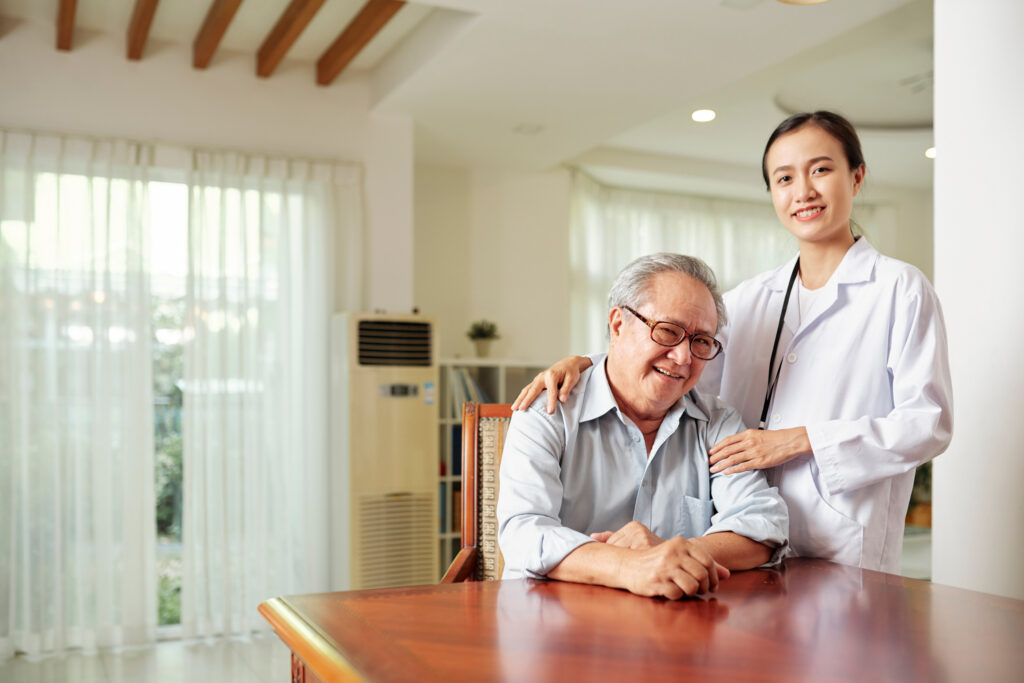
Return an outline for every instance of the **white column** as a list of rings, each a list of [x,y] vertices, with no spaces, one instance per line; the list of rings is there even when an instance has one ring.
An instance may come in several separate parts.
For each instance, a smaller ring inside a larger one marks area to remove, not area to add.
[[[366,186],[366,299],[368,310],[409,313],[413,304],[413,178],[413,123],[408,117],[371,114],[368,121],[368,138],[365,156]]]
[[[935,460],[933,482],[933,578],[935,582],[1024,599],[1024,302],[1024,211],[1021,206],[1024,186],[1024,90],[1019,72],[1024,60],[1024,4],[1019,0],[935,0],[935,282],[944,307],[949,336],[955,400],[954,438],[949,451]]]

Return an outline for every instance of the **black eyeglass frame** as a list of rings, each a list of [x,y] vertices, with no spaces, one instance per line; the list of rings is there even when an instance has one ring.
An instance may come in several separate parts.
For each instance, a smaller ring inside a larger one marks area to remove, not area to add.
[[[723,349],[722,344],[716,339],[708,335],[700,333],[695,334],[689,333],[680,325],[666,321],[652,321],[630,307],[622,304],[620,307],[630,312],[651,329],[651,340],[662,346],[669,347],[674,347],[689,339],[689,347],[690,351],[693,356],[702,360],[709,361],[717,357]],[[655,330],[660,326],[666,326],[669,330],[674,332],[677,329],[682,331],[677,342],[671,344],[665,344],[659,341],[655,337]],[[709,357],[702,356],[695,351],[693,347],[693,342],[696,337],[710,339],[716,351]]]

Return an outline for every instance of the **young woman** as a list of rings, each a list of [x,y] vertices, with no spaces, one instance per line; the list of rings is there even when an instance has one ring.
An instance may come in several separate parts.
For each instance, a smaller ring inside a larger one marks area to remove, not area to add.
[[[904,521],[916,467],[946,450],[952,434],[952,396],[945,331],[940,305],[932,286],[917,268],[878,253],[863,237],[854,237],[850,220],[853,199],[860,191],[866,171],[858,137],[851,124],[837,114],[823,111],[795,115],[780,123],[767,142],[762,163],[763,175],[779,220],[799,241],[799,255],[776,269],[747,280],[725,295],[728,322],[718,332],[726,351],[706,368],[697,390],[719,395],[738,409],[752,428],[718,442],[708,453],[711,471],[730,473],[763,468],[790,507],[790,544],[796,554],[895,573],[899,572]],[[522,391],[513,407],[526,410],[545,387],[549,413],[557,396],[562,401],[592,358],[572,357],[559,362]]]

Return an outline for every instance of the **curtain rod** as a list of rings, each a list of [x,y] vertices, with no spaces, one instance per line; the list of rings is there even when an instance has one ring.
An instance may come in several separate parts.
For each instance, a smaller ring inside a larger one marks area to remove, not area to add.
[[[0,133],[54,137],[60,139],[78,139],[92,142],[115,143],[124,143],[155,148],[163,147],[180,149],[189,152],[233,153],[248,156],[260,156],[292,162],[302,162],[316,164],[345,164],[357,167],[362,170],[363,162],[340,158],[294,156],[290,154],[244,150],[239,148],[229,147],[190,145],[186,143],[162,141],[158,139],[152,140],[144,140],[126,137],[102,136],[85,133],[65,133],[18,127],[9,127],[0,125]]]

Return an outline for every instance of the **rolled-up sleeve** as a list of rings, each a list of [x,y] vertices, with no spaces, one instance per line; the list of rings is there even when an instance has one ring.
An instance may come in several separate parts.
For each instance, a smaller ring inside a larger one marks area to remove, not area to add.
[[[789,526],[788,508],[775,487],[769,486],[764,472],[759,470],[730,474],[718,473],[711,475],[711,493],[715,511],[712,517],[710,527],[704,534],[732,532],[774,548],[771,558],[765,566],[777,564],[787,555]],[[709,428],[708,443],[717,443],[721,438],[741,431],[746,428],[738,414],[730,409]]]
[[[503,451],[499,477],[500,481],[497,509],[499,528],[499,543],[505,562],[504,578],[543,577],[575,549],[592,540],[586,535],[562,525],[559,515],[564,492],[560,479],[560,460],[565,444],[565,430],[561,407],[552,416],[546,413],[542,397],[529,410],[514,412]]]

